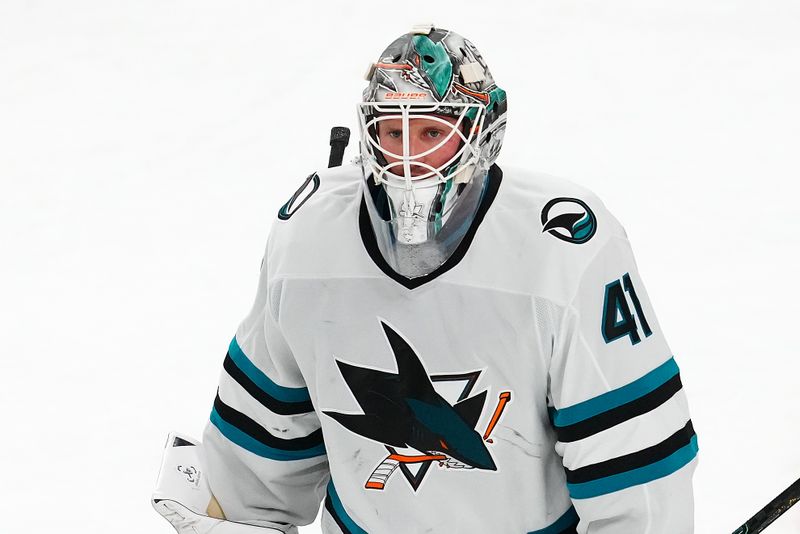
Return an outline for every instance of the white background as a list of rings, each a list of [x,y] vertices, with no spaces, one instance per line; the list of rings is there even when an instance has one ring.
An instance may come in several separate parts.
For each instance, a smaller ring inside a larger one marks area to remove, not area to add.
[[[172,530],[149,506],[166,432],[176,429],[199,437],[208,415],[226,346],[253,299],[265,239],[276,212],[309,172],[326,165],[328,131],[335,123],[355,128],[355,105],[364,86],[361,74],[385,46],[415,23],[431,21],[469,37],[483,53],[510,102],[508,134],[499,161],[567,177],[597,191],[628,230],[647,289],[681,368],[702,453],[695,479],[697,533],[729,533],[800,475],[797,322],[799,316],[797,180],[800,176],[800,4],[794,1],[628,0],[503,2],[292,2],[138,0],[134,1],[2,1],[0,11],[0,397],[3,407],[0,446],[0,529],[4,533],[166,533]],[[800,505],[768,529],[772,534],[800,532]]]

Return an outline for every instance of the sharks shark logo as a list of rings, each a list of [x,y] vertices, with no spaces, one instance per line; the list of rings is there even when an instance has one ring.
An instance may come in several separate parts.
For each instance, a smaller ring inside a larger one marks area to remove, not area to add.
[[[561,197],[550,200],[541,211],[541,220],[543,227],[542,232],[546,232],[557,238],[571,243],[580,244],[584,243],[591,239],[596,232],[597,224],[595,215],[586,203],[581,200],[574,198]]]
[[[496,471],[497,467],[486,445],[492,443],[490,435],[512,394],[508,391],[500,393],[498,403],[485,432],[481,435],[475,428],[484,408],[487,391],[470,396],[481,371],[454,374],[429,376],[410,344],[382,320],[381,325],[396,360],[397,373],[356,366],[337,359],[336,363],[344,380],[364,413],[358,414],[322,411],[352,432],[383,444],[387,450],[387,454],[376,467],[365,484],[365,488],[383,490],[391,475],[399,469],[415,492],[433,464],[446,469],[479,469]],[[453,397],[455,402],[448,401],[445,396]]]

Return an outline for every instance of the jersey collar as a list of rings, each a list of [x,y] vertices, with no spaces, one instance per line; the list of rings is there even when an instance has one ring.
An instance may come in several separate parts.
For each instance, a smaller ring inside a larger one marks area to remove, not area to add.
[[[408,278],[394,271],[381,254],[373,230],[365,200],[362,194],[359,212],[359,228],[362,242],[368,254],[375,264],[389,277],[408,289],[412,290],[433,280],[458,265],[466,254],[478,229],[495,198],[498,192],[503,173],[499,166],[493,163],[488,172],[488,182],[479,207],[471,224],[460,243],[448,259],[440,266],[429,274],[414,278]]]

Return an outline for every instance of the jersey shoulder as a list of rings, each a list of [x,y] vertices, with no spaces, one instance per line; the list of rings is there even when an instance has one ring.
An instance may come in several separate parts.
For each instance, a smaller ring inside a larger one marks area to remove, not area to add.
[[[625,236],[624,228],[595,192],[584,186],[565,178],[543,173],[515,167],[503,167],[502,209],[523,212],[528,216],[536,214],[531,221],[544,233],[555,229],[560,236],[570,238],[565,241],[581,244],[591,241],[601,241],[611,235]],[[570,224],[574,218],[581,213],[585,214]]]
[[[297,215],[299,219],[319,216],[319,210],[323,211],[341,209],[341,205],[350,201],[357,195],[361,174],[360,166],[353,164],[311,172],[297,182],[299,187],[281,207],[278,212],[278,221],[287,221]],[[298,215],[302,210],[302,215]]]
[[[624,228],[599,197],[591,190],[570,180],[539,172],[504,165],[502,180],[496,199],[486,218],[492,222],[486,227],[485,253],[481,255],[481,271],[489,273],[503,289],[539,295],[556,302],[565,302],[573,294],[582,274],[608,242],[619,238],[627,239]],[[498,277],[493,273],[506,272],[508,276]]]
[[[345,252],[354,247],[357,216],[360,203],[362,175],[361,167],[355,163],[313,172],[298,180],[299,187],[280,208],[271,225],[267,254],[271,269],[275,274],[294,276],[312,275],[331,276],[340,271],[351,271],[353,266],[347,261]]]

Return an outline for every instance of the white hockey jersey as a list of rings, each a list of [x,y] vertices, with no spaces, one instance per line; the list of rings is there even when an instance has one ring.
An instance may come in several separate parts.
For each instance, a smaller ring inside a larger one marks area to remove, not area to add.
[[[692,475],[696,461],[697,444],[677,366],[653,312],[623,229],[593,193],[568,181],[515,169],[492,167],[480,210],[458,249],[444,265],[426,277],[409,280],[393,272],[379,254],[362,195],[363,181],[359,166],[351,165],[313,174],[282,209],[270,232],[254,306],[231,340],[204,442],[210,487],[229,519],[278,527],[289,533],[313,521],[324,499],[322,526],[324,533],[593,533],[688,533],[693,531]]]

